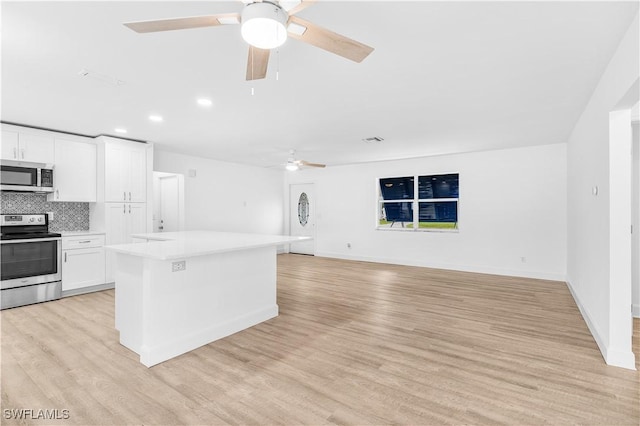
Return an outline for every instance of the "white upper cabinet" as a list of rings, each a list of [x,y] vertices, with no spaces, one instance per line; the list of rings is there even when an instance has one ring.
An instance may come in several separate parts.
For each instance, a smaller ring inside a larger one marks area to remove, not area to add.
[[[19,156],[18,139],[18,132],[2,130],[1,136],[2,138],[0,146],[1,146],[0,157],[2,159],[14,160],[18,160]]]
[[[96,202],[97,198],[97,151],[95,143],[91,141],[86,142],[56,138],[55,145],[54,192],[48,195],[48,201]]]
[[[13,127],[3,126],[2,135],[2,148],[0,153],[1,159],[19,161],[25,161],[52,164],[54,163],[54,138],[52,132],[41,131],[34,129],[26,129],[23,132],[20,127]]]
[[[105,202],[146,202],[147,180],[147,160],[146,145],[139,143],[109,139],[105,143]]]

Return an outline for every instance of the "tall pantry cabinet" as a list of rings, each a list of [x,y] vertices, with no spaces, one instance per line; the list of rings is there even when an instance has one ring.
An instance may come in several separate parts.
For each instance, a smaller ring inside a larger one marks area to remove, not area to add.
[[[146,206],[152,199],[152,180],[153,148],[152,144],[124,140],[107,136],[96,137],[98,149],[98,202],[91,206],[91,219],[92,227],[101,228],[105,233],[106,245],[133,243],[131,234],[152,232],[151,209]],[[114,282],[115,255],[107,249],[106,254],[106,283]]]

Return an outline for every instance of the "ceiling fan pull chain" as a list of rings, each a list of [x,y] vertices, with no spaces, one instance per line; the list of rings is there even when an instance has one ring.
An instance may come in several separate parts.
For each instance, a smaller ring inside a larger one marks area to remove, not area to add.
[[[277,62],[276,77],[276,81],[280,80],[279,79],[279,49],[277,49],[276,52]]]

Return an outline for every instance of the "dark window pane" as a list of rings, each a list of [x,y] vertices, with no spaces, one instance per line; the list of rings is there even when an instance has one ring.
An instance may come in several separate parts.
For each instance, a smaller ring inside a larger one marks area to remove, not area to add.
[[[414,177],[399,177],[397,178],[387,178],[379,180],[382,197],[385,200],[414,199]]]
[[[441,175],[419,176],[419,198],[422,199],[445,198],[459,198],[459,174],[447,174],[445,175]]]
[[[413,202],[392,202],[390,203],[382,203],[381,221],[392,222],[413,222]]]
[[[419,222],[442,222],[453,223],[457,222],[457,201],[449,201],[447,202],[419,202]]]

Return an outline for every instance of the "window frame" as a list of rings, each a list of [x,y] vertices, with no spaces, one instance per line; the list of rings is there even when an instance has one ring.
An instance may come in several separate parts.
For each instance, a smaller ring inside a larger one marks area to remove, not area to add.
[[[376,204],[375,219],[375,230],[386,231],[415,232],[460,233],[460,196],[459,192],[460,180],[460,172],[441,172],[443,173],[396,176],[379,177],[375,179],[375,200]],[[453,228],[420,228],[419,224],[420,222],[419,218],[420,214],[419,208],[421,203],[437,203],[440,202],[456,202],[456,214],[457,220]],[[422,176],[434,176],[451,175],[454,174],[458,176],[458,198],[419,198],[419,178]],[[412,209],[413,219],[411,227],[404,227],[405,222],[402,222],[402,227],[395,228],[391,226],[380,225],[382,206],[386,203],[411,203]],[[384,200],[382,194],[380,187],[380,180],[385,179],[404,178],[402,177],[413,177],[413,185],[414,183],[413,193],[414,197],[410,199]]]

